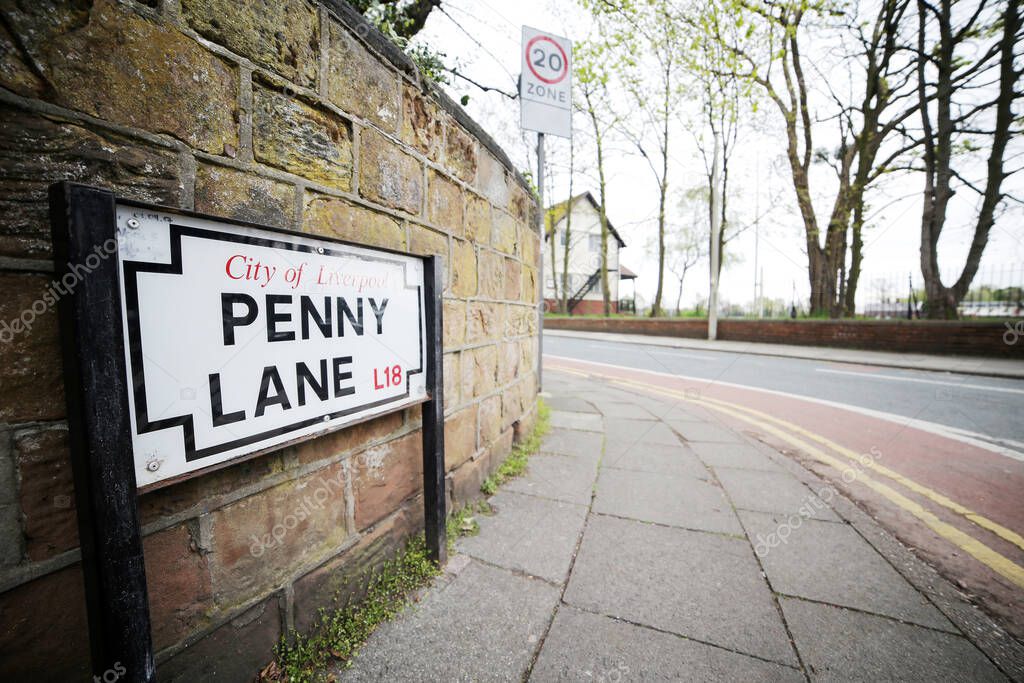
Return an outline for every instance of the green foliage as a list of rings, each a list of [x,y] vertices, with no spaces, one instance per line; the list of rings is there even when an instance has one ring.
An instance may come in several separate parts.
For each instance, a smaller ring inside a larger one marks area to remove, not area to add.
[[[307,635],[294,633],[283,639],[276,648],[277,660],[260,676],[265,680],[285,680],[289,683],[309,683],[333,680],[326,668],[333,664],[347,664],[378,626],[397,615],[408,603],[410,594],[427,585],[439,572],[438,567],[428,557],[423,536],[419,535],[410,541],[402,553],[382,566],[370,579],[364,599],[338,609],[320,608],[316,624]]]
[[[351,0],[351,4],[371,23],[409,56],[423,76],[437,83],[449,84],[448,72],[445,62],[448,54],[421,43],[415,43],[411,40],[422,27],[434,4],[431,0],[420,0],[412,2],[393,0]]]
[[[529,457],[539,450],[542,438],[547,432],[549,428],[550,410],[542,399],[538,399],[537,412],[537,421],[530,436],[512,448],[512,452],[493,474],[486,479],[481,486],[481,491],[487,495],[493,495],[503,483],[511,479],[522,475],[526,470]]]

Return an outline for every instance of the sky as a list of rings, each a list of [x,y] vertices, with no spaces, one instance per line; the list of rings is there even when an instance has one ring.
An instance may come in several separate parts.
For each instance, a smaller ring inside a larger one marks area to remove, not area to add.
[[[809,293],[802,221],[797,216],[778,113],[767,103],[751,116],[759,126],[742,132],[730,166],[729,206],[735,224],[747,227],[727,245],[729,259],[721,277],[721,301],[751,307],[757,280],[765,299],[805,302]],[[444,0],[440,10],[435,8],[417,39],[444,53],[448,64],[478,83],[514,94],[520,67],[521,28],[524,24],[576,40],[584,39],[593,29],[587,14],[573,2],[553,0]],[[917,288],[922,286],[919,263],[921,176],[907,175],[885,179],[869,199],[874,219],[865,232],[864,265],[858,299],[862,300],[905,294],[909,275]],[[611,140],[606,155],[609,218],[628,244],[622,255],[623,264],[639,274],[636,286],[639,297],[649,304],[657,286],[657,259],[653,246],[657,230],[657,186],[648,165],[627,140]],[[468,94],[467,112],[501,144],[518,168],[536,172],[536,133],[519,129],[519,102],[454,77],[446,88],[456,100]],[[1024,284],[1024,209],[1012,204],[1000,217],[991,235],[975,285],[986,279],[1003,286]],[[695,141],[695,133],[682,111],[671,131],[669,210],[674,226],[692,220],[693,210],[680,210],[679,201],[685,190],[706,183],[706,163]],[[940,263],[948,285],[961,269],[972,234],[971,204],[965,200],[953,210],[940,242]],[[566,140],[546,136],[546,204],[563,200],[569,194],[569,148]],[[586,120],[578,113],[573,123],[577,140],[573,194],[589,190],[597,196],[595,162]],[[688,272],[682,289],[682,307],[687,308],[708,295],[708,267],[706,259]],[[835,173],[821,165],[810,178],[820,216],[826,215]],[[674,307],[679,286],[670,273],[666,273],[665,305]],[[1024,195],[1022,172],[1003,187]],[[819,140],[828,140],[827,124],[821,123]]]

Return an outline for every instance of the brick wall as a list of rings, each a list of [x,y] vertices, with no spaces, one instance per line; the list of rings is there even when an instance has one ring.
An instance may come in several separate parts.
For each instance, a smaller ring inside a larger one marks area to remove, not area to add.
[[[720,340],[834,347],[897,352],[979,356],[1024,359],[1024,340],[1010,345],[1003,340],[1008,330],[1005,322],[938,321],[747,320],[725,319],[718,322],[718,336]],[[544,323],[546,329],[610,332],[702,339],[707,339],[707,321],[702,319],[595,318],[547,318]]]
[[[53,273],[45,190],[53,182],[66,179],[112,188],[121,196],[423,254],[438,253],[446,260],[444,361],[449,494],[456,505],[466,502],[534,419],[538,245],[535,203],[503,151],[449,99],[420,84],[413,65],[342,2],[307,0],[241,3],[232,0],[47,0],[0,6],[0,322],[31,316],[31,331],[0,342],[0,679],[69,680],[85,677],[88,653],[56,314],[39,303]],[[250,680],[286,628],[306,626],[332,595],[358,592],[361,572],[378,564],[422,526],[419,410],[385,417],[144,495],[139,500],[160,680]]]

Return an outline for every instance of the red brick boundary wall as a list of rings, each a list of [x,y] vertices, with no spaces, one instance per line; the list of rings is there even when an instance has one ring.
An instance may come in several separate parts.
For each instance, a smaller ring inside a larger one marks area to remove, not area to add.
[[[44,296],[54,275],[46,191],[51,182],[72,180],[110,188],[125,197],[423,254],[441,254],[446,265],[444,359],[448,488],[454,504],[466,503],[535,418],[539,246],[536,203],[506,155],[455,103],[421,81],[412,63],[341,0],[81,0],[77,2],[3,3],[0,10],[0,406],[0,681],[86,680],[88,649],[56,312]],[[140,496],[140,508],[159,681],[251,681],[284,632],[309,626],[320,606],[360,590],[360,574],[387,558],[423,525],[418,406]],[[13,335],[3,326],[20,317],[31,330]]]
[[[732,320],[725,319],[718,322],[718,338],[724,341],[754,342],[833,347],[896,352],[983,356],[987,357],[1024,359],[1024,334],[1014,343],[1007,343],[1003,335],[1015,340],[1004,322],[935,321]],[[707,320],[700,319],[593,318],[546,318],[545,329],[605,332],[702,339],[707,338]]]
[[[583,299],[574,308],[574,315],[598,315],[603,314],[603,300]],[[553,311],[558,310],[558,302],[553,299],[545,299],[545,304],[548,310]],[[618,313],[618,303],[613,301],[611,304],[611,309],[613,313]]]

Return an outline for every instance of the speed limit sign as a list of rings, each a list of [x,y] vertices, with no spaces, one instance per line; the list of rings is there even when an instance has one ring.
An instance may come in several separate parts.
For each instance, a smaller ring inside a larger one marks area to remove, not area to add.
[[[572,46],[568,39],[524,26],[522,37],[522,67],[520,83],[521,125],[525,129],[563,137],[571,137],[571,72]]]

